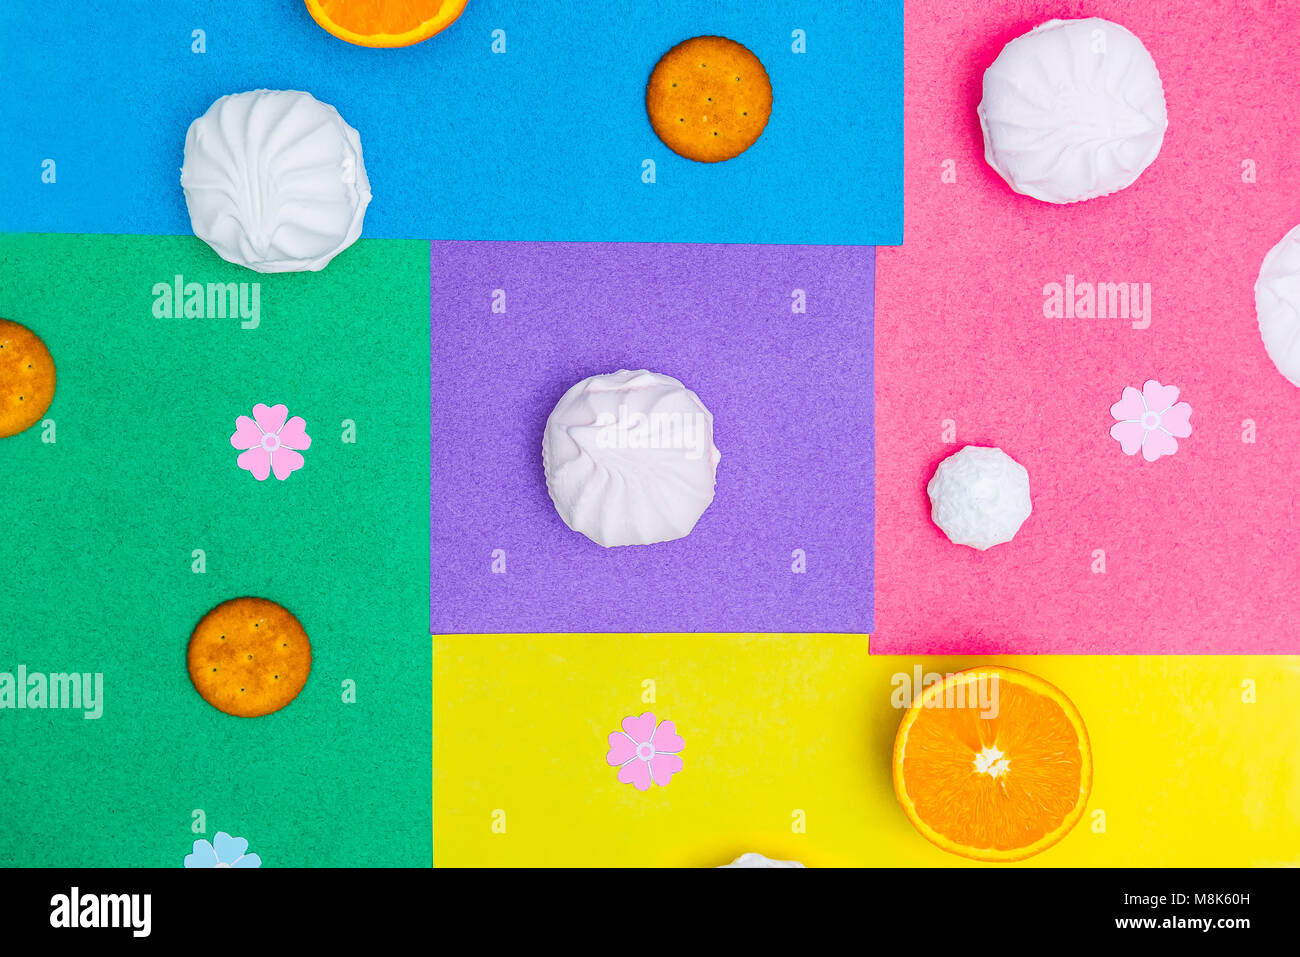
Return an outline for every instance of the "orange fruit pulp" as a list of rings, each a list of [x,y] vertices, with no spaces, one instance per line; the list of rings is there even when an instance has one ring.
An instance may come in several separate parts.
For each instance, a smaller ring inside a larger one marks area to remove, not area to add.
[[[322,28],[339,38],[353,44],[375,47],[399,47],[421,42],[446,28],[462,14],[468,0],[305,0],[309,13]]]
[[[926,838],[947,851],[982,861],[1016,861],[1034,855],[1059,841],[1082,817],[1092,785],[1092,758],[1085,725],[1073,703],[1056,687],[1037,677],[1011,668],[992,666],[963,671],[929,685],[908,707],[896,737],[893,760],[895,794],[911,822]]]

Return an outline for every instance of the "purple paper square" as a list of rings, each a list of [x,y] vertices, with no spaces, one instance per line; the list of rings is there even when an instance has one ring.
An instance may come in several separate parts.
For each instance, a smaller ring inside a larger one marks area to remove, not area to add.
[[[870,247],[459,242],[432,244],[431,632],[435,633],[704,632],[868,632],[872,628],[874,565],[874,471],[873,362],[874,249]],[[721,452],[715,500],[688,537],[669,543],[605,549],[566,527],[548,497],[540,455],[544,423],[559,397],[580,378],[625,368],[665,372],[695,391],[715,417],[715,443]]]

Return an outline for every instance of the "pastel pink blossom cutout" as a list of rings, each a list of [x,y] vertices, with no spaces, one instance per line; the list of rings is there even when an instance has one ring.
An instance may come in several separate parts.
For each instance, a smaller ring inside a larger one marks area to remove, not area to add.
[[[236,420],[236,431],[231,437],[231,444],[236,449],[243,450],[237,458],[237,466],[250,472],[259,481],[265,481],[273,472],[277,479],[282,481],[304,466],[305,461],[300,452],[309,448],[312,441],[305,430],[305,422],[299,415],[289,419],[286,405],[267,406],[260,404],[254,406],[252,418],[240,414]]]
[[[683,763],[678,753],[684,749],[684,740],[676,733],[674,722],[667,720],[657,723],[653,713],[646,712],[641,715],[625,717],[621,723],[622,731],[613,732],[608,736],[609,750],[606,756],[607,765],[619,767],[618,780],[623,783],[630,783],[639,791],[647,791],[652,784],[666,786],[674,775],[682,771]]]
[[[1178,449],[1176,438],[1185,438],[1191,435],[1190,416],[1193,410],[1187,402],[1178,402],[1179,388],[1172,386],[1165,386],[1154,380],[1147,380],[1141,391],[1131,386],[1124,388],[1121,399],[1111,407],[1111,414],[1118,421],[1110,428],[1110,435],[1120,442],[1122,451],[1129,456],[1141,450],[1145,460],[1154,461],[1162,456],[1173,455]]]

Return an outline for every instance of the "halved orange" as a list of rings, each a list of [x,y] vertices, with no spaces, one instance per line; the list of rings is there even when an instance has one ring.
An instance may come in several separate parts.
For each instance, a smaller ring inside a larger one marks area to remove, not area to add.
[[[461,15],[469,0],[305,0],[309,12],[319,25],[334,36],[353,44],[374,47],[397,47],[418,43],[445,29]]]
[[[908,706],[893,746],[893,776],[896,795],[911,822],[925,837],[943,849],[979,861],[1013,861],[1027,858],[1053,845],[1072,829],[1083,814],[1092,786],[1092,761],[1088,735],[1078,710],[1065,694],[1043,679],[1012,668],[992,666],[958,672],[930,685]]]

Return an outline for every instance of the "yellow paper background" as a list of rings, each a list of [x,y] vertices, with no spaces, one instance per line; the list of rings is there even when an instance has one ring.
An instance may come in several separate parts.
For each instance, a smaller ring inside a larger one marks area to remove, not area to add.
[[[1300,865],[1300,656],[1059,656],[941,657],[869,656],[864,635],[481,635],[434,637],[434,866],[714,866],[750,850],[815,866],[887,865],[944,866],[971,863],[931,846],[910,826],[892,795],[890,752],[901,714],[892,704],[895,674],[951,671],[995,661],[1030,671],[1056,684],[1078,704],[1091,736],[1095,765],[1094,792],[1083,820],[1061,843],[1027,862],[1035,866]],[[604,762],[608,736],[626,715],[648,711],[673,722],[684,741],[684,770],[667,785],[638,793]],[[654,703],[643,703],[647,680],[653,682]],[[1243,701],[1252,680],[1256,701]],[[806,832],[791,827],[802,813]]]

